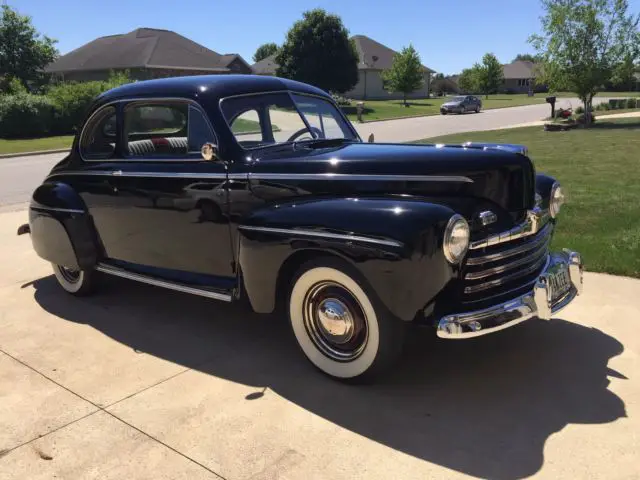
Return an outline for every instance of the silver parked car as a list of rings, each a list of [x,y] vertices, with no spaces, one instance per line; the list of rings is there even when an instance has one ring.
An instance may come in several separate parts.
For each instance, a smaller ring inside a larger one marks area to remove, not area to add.
[[[440,111],[443,116],[449,113],[457,113],[462,114],[471,111],[479,113],[482,107],[482,102],[478,97],[470,95],[465,96],[457,96],[446,102],[441,105]]]

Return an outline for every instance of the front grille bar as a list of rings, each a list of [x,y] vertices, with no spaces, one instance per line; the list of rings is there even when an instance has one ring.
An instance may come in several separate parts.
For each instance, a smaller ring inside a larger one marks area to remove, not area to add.
[[[465,287],[463,292],[466,294],[474,293],[495,287],[532,273],[541,268],[548,259],[548,255],[543,255],[540,259],[530,266],[524,269],[505,276],[500,278],[479,284]]]
[[[467,260],[466,265],[478,265],[504,259],[513,256],[527,252],[536,248],[542,243],[548,241],[547,237],[552,229],[552,225],[548,223],[536,236],[536,237],[529,242],[504,251],[482,256],[475,257],[471,257]]]

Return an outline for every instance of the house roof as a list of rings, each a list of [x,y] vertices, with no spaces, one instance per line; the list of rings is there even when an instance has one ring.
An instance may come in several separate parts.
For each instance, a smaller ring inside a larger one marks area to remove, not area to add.
[[[352,37],[359,55],[359,59],[358,68],[364,70],[370,69],[379,70],[385,70],[391,68],[393,63],[393,59],[397,52],[382,44],[364,35],[356,35]],[[431,73],[435,73],[435,71],[423,65],[424,69]]]
[[[255,63],[251,67],[254,73],[261,75],[275,75],[276,69],[278,65],[275,60],[276,55],[275,53]]]
[[[509,64],[503,65],[503,75],[505,79],[526,79],[535,77],[534,70],[535,63],[528,61],[517,60]]]
[[[393,59],[397,52],[364,35],[356,35],[351,38],[355,44],[359,57],[358,69],[365,70],[385,70],[391,68],[393,63]],[[252,65],[254,72],[258,74],[269,75],[274,75],[278,65],[275,61],[275,54],[274,54]],[[436,72],[423,65],[424,69],[432,74]]]
[[[148,28],[139,28],[129,33],[102,37],[96,39],[64,55],[46,67],[45,71],[49,73],[88,70],[143,68],[156,68],[189,69],[223,73],[229,71],[229,65],[240,56],[236,54],[221,55],[187,38],[172,31]]]

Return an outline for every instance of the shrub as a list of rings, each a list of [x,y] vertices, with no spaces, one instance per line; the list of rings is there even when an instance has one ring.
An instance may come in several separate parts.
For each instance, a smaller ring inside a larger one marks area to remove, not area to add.
[[[585,111],[583,106],[579,106],[575,109],[575,113],[578,114],[583,114]]]
[[[611,105],[608,103],[603,102],[598,104],[597,105],[595,109],[598,111],[607,111],[611,109]]]
[[[28,93],[26,88],[18,78],[12,77],[5,77],[0,80],[0,92],[7,95],[13,95],[24,94]]]
[[[48,95],[54,103],[55,107],[55,133],[65,134],[72,133],[80,126],[89,107],[95,98],[106,91],[130,81],[126,73],[112,74],[108,81],[98,81],[78,83],[79,82],[67,82],[52,86],[49,90]]]
[[[635,98],[628,98],[626,101],[626,108],[630,109],[634,109],[637,108],[637,99]]]
[[[340,106],[347,106],[351,105],[351,100],[345,97],[335,94],[331,95],[334,101]]]
[[[40,95],[22,94],[10,95],[0,96],[0,138],[13,138],[43,136],[51,133],[53,122],[53,115],[54,107],[53,103],[48,97]]]

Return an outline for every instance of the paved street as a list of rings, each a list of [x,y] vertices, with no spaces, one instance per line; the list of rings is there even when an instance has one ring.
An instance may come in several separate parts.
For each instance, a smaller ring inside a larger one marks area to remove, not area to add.
[[[550,114],[550,107],[546,104],[483,111],[479,114],[436,116],[374,122],[356,125],[359,132],[365,140],[370,133],[374,133],[376,142],[404,142],[442,135],[470,131],[498,129],[513,125],[540,120]],[[64,154],[45,155],[0,159],[0,212],[20,208],[28,201],[33,190],[56,162],[64,158]],[[560,105],[577,107],[578,103],[577,99],[562,99]],[[602,97],[601,101],[608,100]]]
[[[531,321],[497,335],[468,341],[432,343],[422,334],[413,335],[405,359],[394,374],[375,386],[350,386],[332,381],[314,370],[299,353],[283,318],[256,316],[239,307],[112,278],[106,279],[99,295],[81,299],[68,296],[56,285],[48,265],[34,255],[28,236],[17,237],[14,230],[27,219],[24,211],[0,213],[0,305],[0,479],[229,479],[442,479],[470,477],[508,479],[528,477],[638,479],[640,443],[640,342],[636,323],[640,315],[640,280],[586,273],[586,293],[551,322]]]

